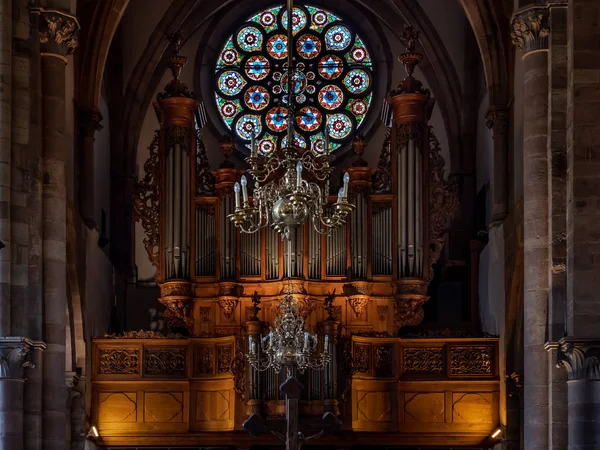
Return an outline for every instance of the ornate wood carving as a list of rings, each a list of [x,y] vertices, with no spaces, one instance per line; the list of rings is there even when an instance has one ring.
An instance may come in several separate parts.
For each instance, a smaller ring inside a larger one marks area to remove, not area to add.
[[[210,319],[211,307],[200,307],[199,310],[200,322],[202,323],[206,323],[210,322]]]
[[[202,375],[212,375],[214,366],[214,346],[198,346],[196,349],[196,373]]]
[[[353,363],[355,371],[361,373],[366,373],[370,372],[370,357],[371,347],[368,345],[362,345],[358,344],[354,346],[354,350]]]
[[[146,235],[143,240],[144,246],[150,261],[156,269],[155,277],[159,276],[160,264],[159,250],[160,240],[160,171],[159,156],[160,138],[159,131],[156,131],[154,138],[151,144],[148,148],[149,152],[149,156],[144,165],[144,177],[138,181],[137,187],[134,196],[134,209],[137,221],[140,221]]]
[[[402,279],[398,281],[398,291],[396,295],[396,300],[394,304],[394,320],[395,328],[398,329],[404,326],[415,326],[420,324],[424,317],[423,304],[430,298],[427,296],[428,282],[418,279]]]
[[[365,296],[359,296],[349,298],[349,303],[352,309],[358,318],[362,317],[367,308],[369,302],[369,298]]]
[[[179,297],[191,297],[193,296],[191,283],[186,282],[169,282],[160,286],[161,290],[161,296],[164,297],[178,296]]]
[[[450,347],[450,369],[452,375],[492,375],[493,346],[470,346],[458,347]]]
[[[155,331],[150,331],[140,330],[138,331],[131,331],[125,332],[121,334],[104,334],[101,338],[108,339],[182,339],[185,337],[180,334],[169,333],[165,335]]]
[[[133,349],[107,348],[99,350],[99,374],[104,375],[134,375],[139,374],[139,349]]]
[[[193,301],[191,299],[173,298],[168,298],[162,297],[161,302],[166,306],[165,314],[165,318],[168,324],[172,328],[184,328],[191,330],[193,326],[192,309],[192,305]]]
[[[433,266],[439,259],[445,240],[444,235],[447,221],[455,216],[458,206],[458,185],[455,178],[445,178],[445,163],[441,154],[441,150],[439,142],[433,131],[433,127],[429,126],[429,133],[430,140],[429,145],[429,241],[430,245],[429,258],[429,282],[433,276]]]
[[[144,374],[150,376],[181,377],[186,375],[186,349],[178,347],[166,347],[162,348],[144,348]]]
[[[223,311],[224,316],[228,319],[230,319],[234,312],[238,304],[238,299],[226,298],[224,299],[222,298],[218,300],[219,307],[220,306]]]
[[[398,153],[401,153],[404,149],[407,143],[412,140],[420,147],[421,138],[423,131],[423,124],[416,122],[406,122],[399,124],[396,128],[396,149]]]
[[[244,351],[239,341],[236,345],[236,353],[235,358],[231,361],[230,370],[234,377],[234,390],[240,397],[242,401],[246,401],[246,360]]]
[[[342,306],[338,306],[340,305],[336,306],[332,306],[331,309],[331,314],[334,320],[339,321],[342,319]]]
[[[202,195],[215,195],[215,180],[210,168],[206,152],[206,147],[202,139],[201,130],[197,130],[196,145],[196,193]]]
[[[391,372],[392,358],[393,351],[391,346],[375,346],[374,349],[374,369],[383,369]]]
[[[391,188],[392,173],[391,160],[391,128],[388,128],[381,152],[374,178],[372,189],[374,193],[380,194],[389,192]]]
[[[231,371],[232,362],[232,353],[233,353],[231,345],[226,345],[222,346],[217,346],[217,374],[223,374]]]
[[[407,374],[419,374],[430,373],[441,374],[444,370],[444,348],[403,348],[403,372]]]
[[[378,305],[377,307],[377,311],[378,317],[380,321],[385,321],[387,320],[388,312],[388,306],[386,305]]]

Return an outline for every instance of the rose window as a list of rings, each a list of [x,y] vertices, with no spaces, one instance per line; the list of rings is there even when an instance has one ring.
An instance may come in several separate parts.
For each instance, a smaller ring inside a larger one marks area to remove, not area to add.
[[[248,149],[254,135],[260,153],[267,155],[287,144],[287,129],[291,119],[294,124],[295,145],[319,154],[324,151],[325,135],[329,135],[330,151],[334,151],[354,136],[363,123],[370,109],[373,89],[372,62],[368,50],[359,36],[339,17],[326,10],[310,6],[295,6],[292,19],[294,66],[290,73],[288,66],[287,10],[283,5],[262,11],[250,18],[223,46],[216,64],[216,101],[218,110],[225,125]],[[290,118],[288,107],[289,89],[294,90],[295,116]]]

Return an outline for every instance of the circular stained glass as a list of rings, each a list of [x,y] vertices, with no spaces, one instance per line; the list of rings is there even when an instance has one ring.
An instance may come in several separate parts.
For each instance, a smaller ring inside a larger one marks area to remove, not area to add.
[[[370,84],[370,78],[368,74],[364,70],[360,69],[352,69],[344,78],[344,84],[349,91],[354,94],[359,94],[365,92],[369,88]]]
[[[343,139],[349,136],[352,130],[352,121],[347,115],[339,113],[341,114],[335,114],[328,116],[327,121],[327,125],[328,131],[331,137],[335,139]]]
[[[252,110],[259,111],[263,109],[268,105],[270,98],[269,94],[266,89],[261,86],[255,86],[248,89],[244,97],[246,105]]]
[[[344,69],[344,65],[341,59],[334,55],[326,55],[319,61],[318,72],[324,79],[328,80],[332,80],[338,78],[342,73]]]
[[[255,81],[259,81],[267,77],[269,73],[270,69],[270,64],[268,60],[264,56],[260,55],[256,55],[249,58],[246,63],[246,74],[250,80]]]
[[[236,129],[237,133],[245,139],[250,140],[254,134],[255,136],[260,134],[262,130],[261,121],[260,117],[255,115],[243,115],[238,121],[236,125]]]
[[[340,88],[335,85],[330,85],[323,87],[319,93],[318,98],[319,104],[324,108],[328,110],[332,110],[336,109],[341,106],[344,100],[344,95]]]
[[[300,148],[304,149],[307,147],[307,143],[305,139],[299,134],[295,132],[294,137],[295,145]],[[288,144],[288,139],[286,135],[282,140],[282,144],[280,145],[285,148]]]
[[[305,131],[310,132],[317,130],[321,126],[322,120],[322,115],[318,109],[314,107],[309,106],[302,108],[299,112],[299,114],[296,118],[297,124],[301,130]]]
[[[298,7],[294,7],[292,18],[292,31],[294,35],[300,31],[306,26],[307,22],[307,15],[304,10]],[[288,29],[288,15],[286,10],[282,15],[281,22],[282,20],[283,29],[286,30]]]
[[[233,96],[239,94],[247,83],[242,76],[238,73],[234,71],[226,71],[221,74],[218,81],[218,87],[222,93],[229,96]]]
[[[267,51],[271,57],[278,60],[287,58],[288,53],[287,46],[287,36],[280,34],[270,37],[267,43]]]
[[[299,38],[297,44],[297,53],[302,57],[306,59],[312,59],[318,56],[321,50],[321,43],[319,39],[315,36],[310,34],[306,34]]]
[[[237,41],[240,47],[244,51],[251,52],[261,50],[263,42],[263,35],[259,29],[255,27],[251,26],[247,26],[240,31],[237,36]]]
[[[288,114],[289,92],[287,62],[289,47],[287,36],[287,10],[283,5],[260,10],[244,23],[224,44],[215,65],[216,87],[215,98],[218,111],[224,123],[246,147],[250,147],[250,138],[254,133],[260,154],[268,155],[282,146],[286,138],[290,119],[294,124],[296,145],[311,149],[315,153],[323,153],[326,129],[329,134],[331,152],[348,142],[360,127],[370,110],[373,85],[372,60],[367,47],[357,34],[339,16],[321,8],[307,5],[294,6],[293,23],[294,43],[294,65],[291,83],[296,106],[293,119]]]
[[[352,40],[352,36],[349,30],[346,26],[340,25],[335,25],[328,30],[325,35],[325,41],[327,49],[332,50],[336,50],[340,51],[346,49],[350,44]]]

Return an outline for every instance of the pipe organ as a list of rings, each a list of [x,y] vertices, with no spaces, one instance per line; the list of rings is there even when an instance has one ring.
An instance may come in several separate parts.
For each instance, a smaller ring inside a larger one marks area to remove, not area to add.
[[[443,444],[447,438],[467,444],[479,443],[497,422],[498,377],[496,340],[416,339],[410,342],[395,337],[402,326],[420,324],[432,270],[444,242],[444,226],[456,209],[456,185],[445,177],[440,148],[428,122],[434,101],[412,74],[421,56],[414,51],[414,36],[407,40],[407,52],[401,56],[408,75],[388,100],[395,115],[375,169],[362,159],[368,143],[359,136],[351,144],[356,158],[349,169],[349,201],[357,207],[345,225],[326,236],[318,234],[308,224],[294,232],[290,265],[279,234],[267,227],[254,234],[242,234],[227,217],[235,208],[233,186],[244,171],[229,160],[236,144],[224,139],[219,148],[226,160],[217,168],[209,168],[205,147],[193,116],[199,103],[178,78],[186,59],[179,54],[180,41],[175,41],[175,52],[168,61],[174,77],[155,103],[160,126],[135,197],[136,214],[146,233],[144,244],[154,266],[167,322],[174,335],[164,339],[152,332],[94,341],[94,419],[112,444],[129,445],[119,430],[127,429],[147,438],[154,429],[176,433],[178,443],[221,442],[215,435],[197,433],[238,430],[246,414],[281,415],[285,409],[278,387],[283,377],[271,371],[259,373],[244,362],[248,336],[257,341],[273,321],[289,282],[307,327],[327,337],[333,359],[324,370],[297,374],[304,387],[300,405],[304,414],[321,414],[327,410],[341,415],[347,428],[356,431],[383,431],[391,433],[390,442]],[[127,416],[127,426],[113,419],[132,404],[172,412],[160,426],[152,423],[158,413]],[[144,380],[146,387],[131,391],[130,380]],[[473,411],[484,411],[483,425]],[[433,429],[435,440],[425,440]],[[425,387],[422,380],[437,380]],[[438,404],[443,409],[431,416]]]

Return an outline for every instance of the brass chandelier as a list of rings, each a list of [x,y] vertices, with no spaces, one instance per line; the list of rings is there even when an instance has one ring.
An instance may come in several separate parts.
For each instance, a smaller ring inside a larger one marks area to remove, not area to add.
[[[248,179],[242,175],[240,182],[234,184],[235,200],[235,211],[227,217],[244,233],[254,233],[270,225],[287,240],[291,239],[292,230],[301,226],[308,220],[312,222],[314,229],[320,234],[329,234],[331,230],[340,227],[346,223],[346,217],[356,207],[348,202],[348,192],[349,174],[344,175],[342,188],[338,192],[337,202],[333,206],[328,206],[329,178],[333,170],[330,164],[335,158],[330,154],[329,134],[325,132],[324,154],[316,155],[309,151],[303,151],[295,145],[294,132],[295,100],[293,56],[293,0],[287,0],[288,36],[288,94],[287,107],[289,112],[287,145],[271,156],[258,155],[256,140],[252,138],[250,156],[245,160],[251,168],[247,171],[253,182],[252,204],[249,199]]]

